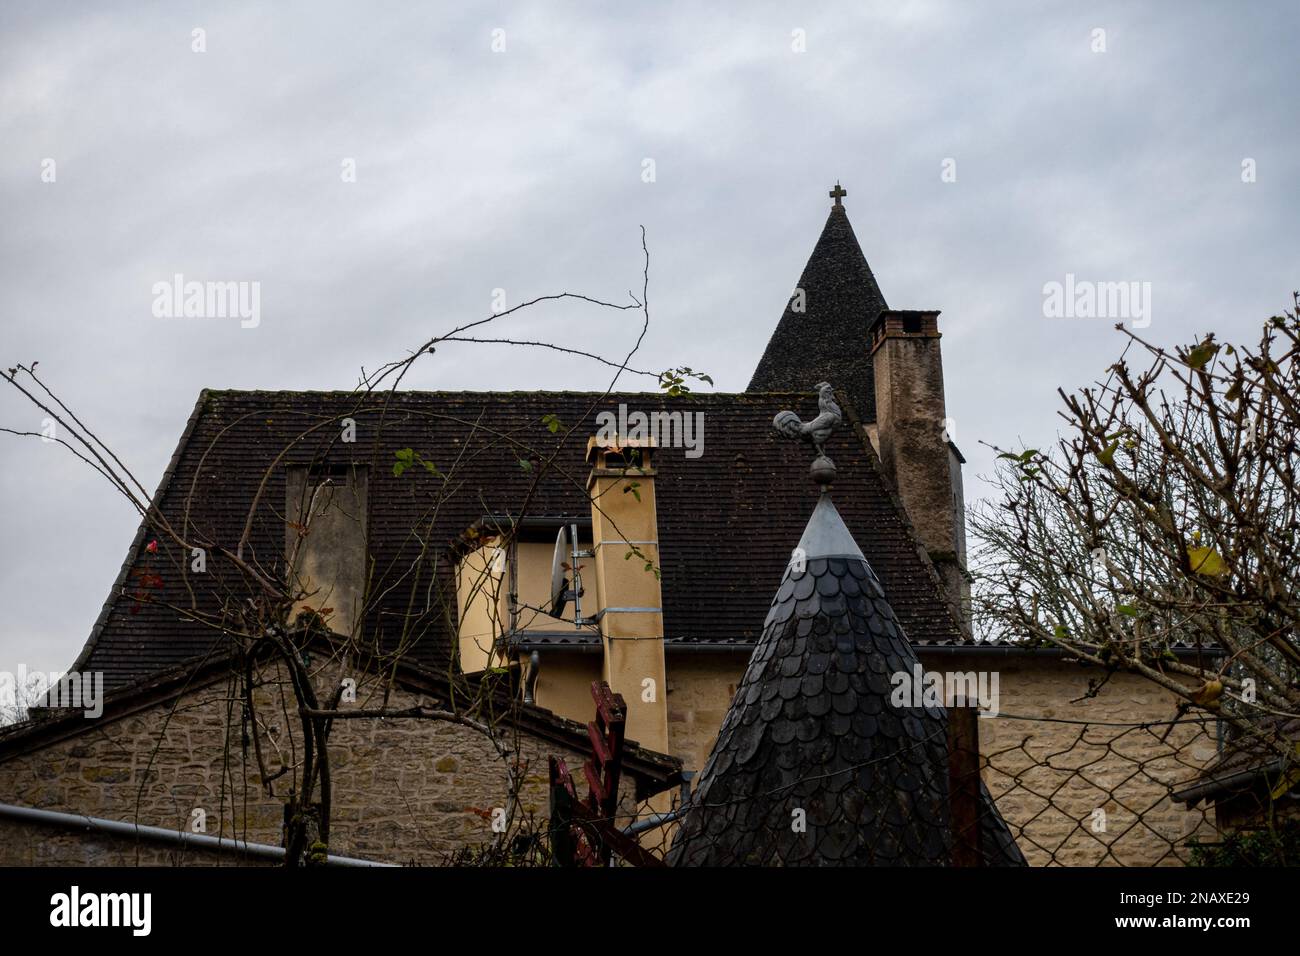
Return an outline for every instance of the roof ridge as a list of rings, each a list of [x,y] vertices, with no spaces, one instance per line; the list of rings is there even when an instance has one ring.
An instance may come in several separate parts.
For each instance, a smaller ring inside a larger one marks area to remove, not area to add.
[[[629,391],[521,389],[507,390],[426,390],[404,389],[391,392],[384,390],[371,393],[377,396],[425,397],[430,396],[478,396],[497,397],[532,396],[558,396],[589,397],[606,395],[613,396],[651,396],[668,399],[723,398],[750,400],[762,396],[779,396],[816,394],[811,386],[807,389],[782,390],[784,389],[758,390],[691,392],[676,396],[671,396],[662,391]],[[328,389],[218,389],[204,388],[203,393],[211,397],[236,396],[265,396],[269,395],[353,398],[366,395],[365,391]]]

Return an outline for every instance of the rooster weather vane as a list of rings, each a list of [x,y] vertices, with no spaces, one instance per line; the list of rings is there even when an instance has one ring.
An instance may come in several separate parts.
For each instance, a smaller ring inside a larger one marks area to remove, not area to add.
[[[835,400],[833,386],[825,382],[817,384],[819,415],[805,423],[792,411],[784,410],[777,413],[773,421],[774,429],[784,437],[809,442],[818,453],[810,468],[810,474],[814,482],[825,490],[834,480],[836,473],[834,462],[825,454],[824,445],[829,439],[833,431],[842,421],[842,411]]]

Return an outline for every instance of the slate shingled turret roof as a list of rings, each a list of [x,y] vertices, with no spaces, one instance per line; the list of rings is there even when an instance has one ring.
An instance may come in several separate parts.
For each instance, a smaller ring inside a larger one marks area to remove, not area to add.
[[[844,391],[865,423],[876,422],[874,381],[869,332],[878,315],[888,307],[842,205],[835,204],[796,287],[804,292],[804,312],[795,311],[797,300],[792,296],[757,366],[746,391],[755,392],[803,392],[822,379],[833,382]]]
[[[891,702],[891,674],[912,673],[917,660],[879,581],[827,494],[823,492],[799,544],[806,566],[790,562],[769,610],[762,635],[734,697],[668,857],[673,865],[843,865],[860,866],[947,865],[951,855],[946,711],[940,706],[896,707]],[[987,865],[1024,865],[1024,859],[987,793],[981,789],[982,848]]]

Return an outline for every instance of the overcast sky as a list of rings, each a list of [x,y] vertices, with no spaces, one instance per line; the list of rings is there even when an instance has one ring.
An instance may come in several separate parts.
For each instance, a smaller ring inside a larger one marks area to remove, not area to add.
[[[651,329],[638,365],[705,369],[723,392],[743,390],[823,225],[837,177],[856,233],[892,308],[941,308],[947,397],[974,498],[992,457],[978,442],[1043,444],[1057,432],[1055,388],[1084,385],[1116,357],[1123,344],[1110,319],[1044,317],[1044,283],[1078,279],[1150,282],[1150,338],[1172,345],[1209,330],[1247,338],[1298,286],[1300,111],[1295,81],[1298,4],[896,3],[698,5],[694,4],[454,4],[3,3],[0,18],[0,363],[30,362],[154,489],[201,388],[347,389],[368,369],[463,321],[488,315],[497,288],[509,303],[565,289],[616,300],[641,284],[640,223],[651,247]],[[83,643],[115,577],[139,518],[106,483],[56,445],[0,434],[0,670],[66,669]],[[605,369],[492,346],[444,347],[406,380],[412,388],[603,388]],[[637,317],[566,303],[519,315],[499,331],[619,354],[636,339]],[[179,273],[191,279],[260,282],[260,321],[154,318],[152,285]],[[2,389],[0,427],[39,431],[41,415]]]

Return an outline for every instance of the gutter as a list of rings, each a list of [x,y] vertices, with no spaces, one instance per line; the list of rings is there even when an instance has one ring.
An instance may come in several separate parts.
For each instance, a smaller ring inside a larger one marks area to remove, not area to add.
[[[200,849],[239,853],[250,857],[283,861],[287,851],[281,847],[207,835],[87,816],[0,803],[0,817],[26,822],[106,833],[126,837],[138,838]],[[379,862],[330,854],[323,865],[343,867],[391,867],[395,865]]]
[[[911,646],[918,656],[929,654],[964,654],[1056,657],[1065,656],[1077,657],[1077,652],[1069,651],[1056,646],[1038,647],[1028,647],[1011,644],[990,644],[982,643],[962,645],[945,644],[941,645],[915,644]],[[1190,657],[1199,654],[1215,657],[1223,656],[1222,650],[1206,648],[1177,648],[1172,651],[1178,657]]]
[[[600,640],[558,642],[521,637],[510,641],[508,648],[525,652],[532,652],[542,650],[570,653],[592,654],[604,652],[604,643]],[[679,643],[665,640],[663,647],[666,653],[729,653],[736,652],[753,653],[756,643]]]
[[[726,642],[705,643],[697,642],[673,642],[665,641],[664,647],[665,653],[724,653],[743,652],[751,655],[757,645],[757,642],[740,643]]]
[[[1243,769],[1220,777],[1215,777],[1171,793],[1170,798],[1176,802],[1187,804],[1189,808],[1193,807],[1202,799],[1215,797],[1225,791],[1253,785],[1255,781],[1271,772],[1280,772],[1284,769],[1280,758],[1263,766]]]
[[[603,643],[599,641],[591,642],[554,643],[543,641],[522,639],[509,644],[509,649],[530,652],[543,650],[582,653],[603,653]]]
[[[1049,657],[1075,656],[1075,652],[1069,652],[1059,647],[1028,647],[1011,644],[913,644],[912,648],[919,656],[960,654]],[[664,653],[752,653],[757,642],[744,643],[664,640]],[[542,650],[579,653],[600,653],[605,649],[600,641],[578,642],[553,642],[523,637],[512,642],[509,647],[522,651]],[[1178,658],[1195,656],[1199,653],[1211,657],[1222,657],[1222,651],[1208,648],[1178,648],[1173,651]]]
[[[1012,645],[990,644],[975,644],[963,645],[945,644],[941,645],[913,644],[913,650],[918,656],[933,655],[973,654],[985,656],[1039,656],[1060,657],[1066,654],[1064,649],[1057,647],[1027,647]]]

